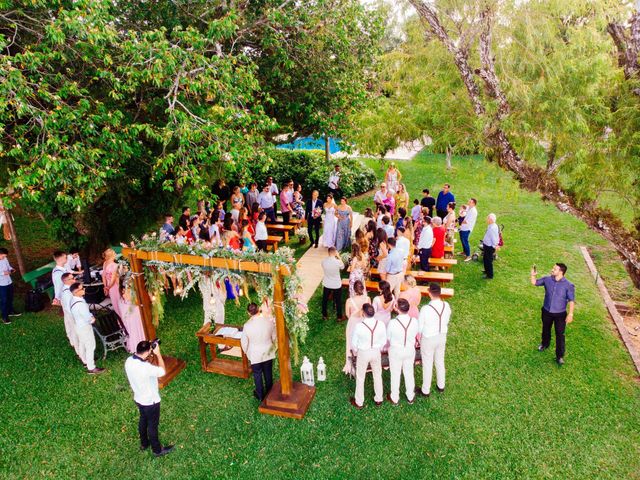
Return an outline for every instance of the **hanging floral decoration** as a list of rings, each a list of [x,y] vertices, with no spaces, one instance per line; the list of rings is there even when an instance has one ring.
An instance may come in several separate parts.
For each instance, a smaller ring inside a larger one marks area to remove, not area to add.
[[[281,247],[275,252],[259,252],[237,251],[221,247],[208,247],[202,244],[182,245],[166,242],[154,235],[145,235],[140,239],[134,237],[129,247],[149,252],[160,252],[173,254],[174,262],[166,262],[155,260],[145,261],[143,270],[148,292],[151,299],[154,325],[157,327],[164,314],[165,293],[171,286],[175,295],[179,295],[183,299],[202,281],[206,280],[223,285],[225,280],[229,282],[234,293],[236,304],[239,304],[239,297],[243,295],[250,300],[249,286],[253,287],[258,296],[257,303],[261,304],[264,299],[273,298],[274,283],[273,274],[278,273],[283,266],[291,272],[283,278],[285,293],[285,299],[282,306],[286,324],[291,338],[294,361],[298,365],[299,353],[299,345],[305,341],[308,330],[308,307],[301,299],[302,282],[296,271],[296,264],[293,250],[287,247]],[[272,274],[264,274],[203,266],[197,266],[181,263],[181,255],[193,255],[205,258],[221,258],[235,261],[240,266],[241,261],[271,264]]]

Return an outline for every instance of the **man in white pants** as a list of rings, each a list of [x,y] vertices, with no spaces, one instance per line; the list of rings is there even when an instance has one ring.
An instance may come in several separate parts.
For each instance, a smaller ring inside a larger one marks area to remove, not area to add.
[[[94,333],[92,327],[95,320],[89,309],[88,305],[83,297],[84,293],[84,286],[80,283],[76,282],[69,289],[73,296],[70,302],[70,310],[73,316],[79,342],[80,356],[86,360],[87,373],[94,375],[104,372],[104,368],[96,368],[94,357],[95,348],[96,346]]]
[[[401,376],[401,373],[404,377],[406,398],[409,404],[413,404],[415,396],[414,364],[415,360],[415,346],[416,338],[420,332],[418,318],[411,318],[408,314],[411,304],[405,299],[401,298],[397,302],[398,316],[390,321],[387,327],[387,337],[389,341],[389,362],[391,391],[387,398],[393,405],[398,405]]]
[[[355,326],[351,342],[352,346],[353,355],[357,357],[356,366],[356,385],[355,396],[350,399],[351,404],[358,409],[362,408],[364,404],[364,387],[366,374],[368,366],[371,365],[375,394],[374,399],[376,406],[380,406],[383,402],[383,391],[381,357],[381,349],[385,346],[387,339],[386,331],[384,323],[374,318],[375,312],[374,308],[371,304],[365,303],[362,308],[364,320]]]
[[[440,298],[441,286],[432,282],[429,287],[429,294],[431,302],[421,308],[419,317],[421,336],[421,352],[423,371],[423,382],[422,387],[416,389],[416,393],[428,397],[430,393],[434,360],[435,362],[437,382],[436,383],[438,392],[443,392],[445,388],[445,352],[446,340],[451,311],[449,304]]]
[[[76,331],[74,319],[70,310],[71,302],[73,298],[70,288],[75,282],[74,275],[66,271],[61,278],[63,285],[60,299],[64,317],[64,324],[66,333],[70,343],[81,360],[84,365],[86,365],[86,359],[81,354],[78,337]]]

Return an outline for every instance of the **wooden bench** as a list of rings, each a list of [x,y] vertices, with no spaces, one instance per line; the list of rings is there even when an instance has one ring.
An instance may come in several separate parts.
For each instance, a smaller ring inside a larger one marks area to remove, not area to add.
[[[445,245],[444,250],[445,255],[448,254],[449,254],[453,255],[454,251],[454,247],[453,246]],[[419,250],[417,246],[414,246],[414,250],[415,254],[419,254]]]
[[[368,291],[379,291],[379,282],[369,280],[365,282],[365,286]],[[454,296],[454,289],[450,288],[441,288],[441,296],[444,300],[450,298]],[[418,286],[417,288],[419,289],[422,297],[428,297],[428,286]],[[342,287],[349,287],[349,279],[342,279]]]
[[[281,233],[284,235],[284,239],[285,243],[289,243],[289,233],[293,234],[295,227],[292,225],[288,225],[268,223],[266,226],[268,231],[272,232]]]
[[[452,273],[445,272],[441,272],[433,271],[427,272],[416,270],[406,271],[406,275],[411,275],[418,281],[444,283],[453,281],[454,277]],[[371,275],[374,276],[379,277],[379,272],[376,268],[370,270]]]
[[[266,239],[267,245],[267,249],[268,251],[271,247],[275,253],[278,249],[279,243],[283,240],[283,236],[268,236],[267,241]]]
[[[300,227],[304,224],[304,220],[295,218],[291,218],[289,221],[289,225],[293,225],[295,228]],[[284,220],[280,219],[276,219],[276,224],[284,224]]]
[[[35,289],[37,284],[37,280],[41,277],[45,275],[50,275],[52,271],[55,266],[55,261],[53,261],[32,271],[26,273],[21,277],[25,283],[30,284],[33,289]],[[45,290],[45,292],[51,300],[54,296],[54,287],[52,286]]]
[[[438,267],[443,268],[447,270],[449,270],[452,266],[457,265],[458,261],[456,259],[434,258],[430,258],[429,261],[429,265],[432,267]]]

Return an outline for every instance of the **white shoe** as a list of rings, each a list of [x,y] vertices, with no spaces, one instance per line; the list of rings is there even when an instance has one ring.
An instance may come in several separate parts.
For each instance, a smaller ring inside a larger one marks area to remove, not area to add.
[[[464,260],[464,262],[468,262],[472,260],[472,257],[471,256],[467,256]]]

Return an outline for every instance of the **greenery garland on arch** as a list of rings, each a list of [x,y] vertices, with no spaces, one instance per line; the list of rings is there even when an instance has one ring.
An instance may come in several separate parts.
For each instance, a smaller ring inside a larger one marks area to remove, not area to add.
[[[232,285],[242,286],[241,290],[249,299],[248,286],[251,285],[257,293],[260,299],[273,297],[274,284],[272,275],[249,272],[240,273],[236,271],[209,267],[180,264],[180,255],[192,255],[207,258],[223,258],[238,261],[247,261],[270,264],[274,274],[283,266],[289,268],[290,274],[283,278],[285,297],[283,308],[286,325],[290,335],[295,365],[299,363],[299,345],[305,341],[308,331],[308,307],[301,299],[302,281],[296,270],[296,263],[292,248],[282,247],[275,252],[260,252],[236,251],[221,247],[208,247],[200,243],[179,245],[161,240],[156,234],[152,233],[139,239],[134,237],[129,247],[144,251],[174,254],[175,262],[166,262],[151,260],[144,262],[143,268],[145,280],[152,304],[153,322],[157,326],[164,316],[164,305],[167,276],[173,277],[179,286],[179,292],[173,291],[184,299],[190,290],[197,286],[201,277],[206,274],[216,279],[228,278]],[[132,287],[134,282],[129,282]]]

